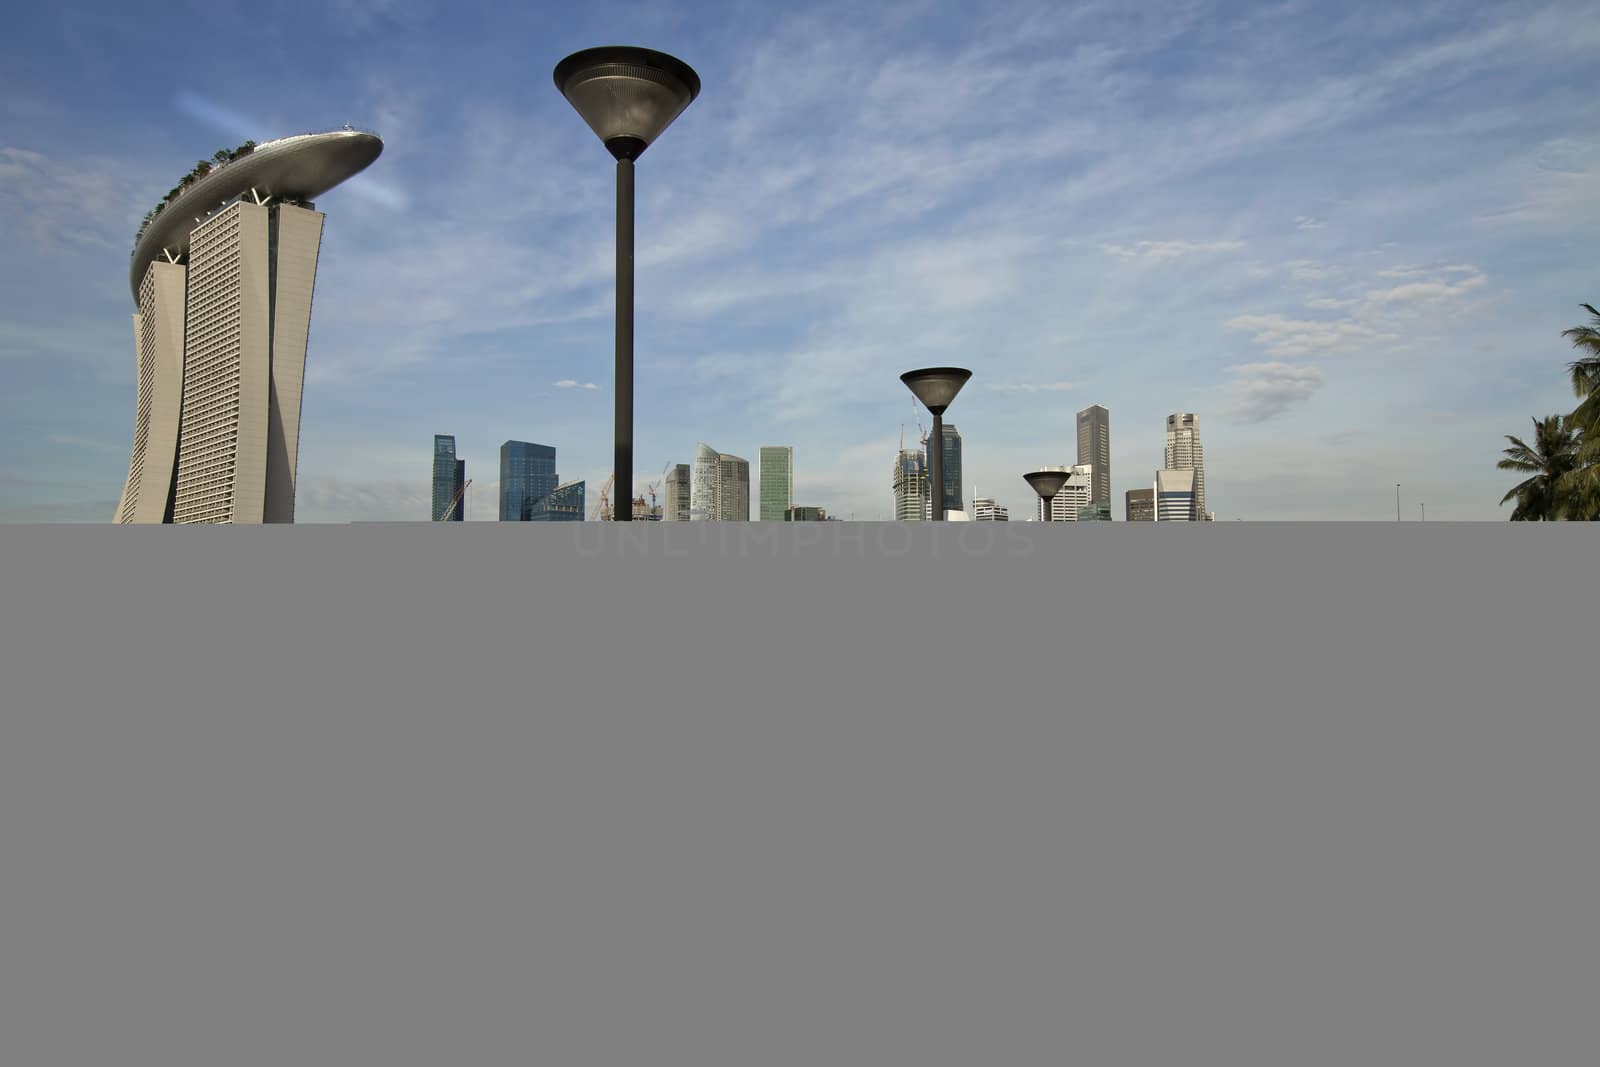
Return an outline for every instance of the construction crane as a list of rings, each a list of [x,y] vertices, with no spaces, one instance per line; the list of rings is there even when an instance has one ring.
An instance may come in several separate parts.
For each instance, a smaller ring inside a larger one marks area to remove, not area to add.
[[[657,501],[656,489],[661,483],[673,465],[670,461],[660,473],[654,482],[647,483],[647,487],[650,497],[650,504],[652,513],[654,512]]]
[[[465,491],[472,483],[472,479],[467,479],[456,493],[447,507],[440,520],[441,521],[450,521],[457,507],[464,497]]]
[[[614,473],[607,478],[600,492],[599,501],[590,517],[590,521],[612,521],[613,517],[609,499],[609,494],[614,482]]]

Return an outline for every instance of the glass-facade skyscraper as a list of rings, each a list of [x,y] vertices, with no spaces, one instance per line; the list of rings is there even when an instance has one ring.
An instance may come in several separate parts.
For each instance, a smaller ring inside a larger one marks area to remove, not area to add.
[[[445,513],[449,509],[464,485],[464,462],[456,457],[454,435],[434,435],[431,521],[443,521]],[[462,498],[451,513],[449,521],[464,521],[465,502]]]
[[[556,449],[552,446],[507,440],[500,449],[500,521],[530,521],[534,504],[555,490],[559,484],[556,469]]]
[[[946,511],[963,511],[962,438],[954,425],[943,424],[942,478],[944,483],[944,507]],[[934,444],[930,436],[925,457],[926,469],[931,472]]]
[[[729,454],[718,454],[718,521],[748,522],[750,517],[750,465],[747,459]]]
[[[793,446],[761,446],[758,453],[759,465],[759,521],[784,521],[786,511],[793,506]]]
[[[1108,409],[1100,405],[1093,405],[1077,413],[1077,464],[1093,466],[1093,483],[1089,503],[1103,506],[1108,517],[1111,500],[1111,470]]]
[[[585,513],[586,482],[580,480],[559,486],[530,505],[528,521],[583,521]]]

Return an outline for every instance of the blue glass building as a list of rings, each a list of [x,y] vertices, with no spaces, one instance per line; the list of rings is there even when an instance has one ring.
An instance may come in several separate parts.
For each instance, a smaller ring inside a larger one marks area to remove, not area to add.
[[[456,458],[454,435],[435,435],[434,442],[431,521],[440,521],[464,485],[464,461]],[[465,499],[456,505],[448,521],[464,521]]]
[[[555,490],[559,484],[556,469],[556,449],[552,446],[507,440],[500,449],[500,521],[530,521],[534,504]]]
[[[560,486],[530,505],[529,521],[583,521],[585,514],[585,482],[580,480]]]
[[[955,426],[946,424],[943,428],[942,478],[944,483],[944,507],[946,511],[964,511],[962,464],[962,439]],[[926,470],[931,472],[935,443],[930,436],[927,443]]]

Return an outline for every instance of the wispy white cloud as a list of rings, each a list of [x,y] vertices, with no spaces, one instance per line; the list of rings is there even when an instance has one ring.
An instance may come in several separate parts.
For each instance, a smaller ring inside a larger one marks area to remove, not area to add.
[[[1288,411],[1311,398],[1324,384],[1323,374],[1314,367],[1289,365],[1281,362],[1260,362],[1238,365],[1228,369],[1234,378],[1228,389],[1231,405],[1228,415],[1238,422],[1251,423],[1264,422]]]
[[[600,387],[596,383],[590,382],[581,383],[572,379],[564,379],[554,382],[555,387],[562,389],[571,389],[596,390]]]
[[[1223,240],[1199,242],[1183,240],[1151,241],[1145,240],[1130,245],[1110,244],[1101,245],[1104,252],[1119,259],[1140,259],[1164,262],[1187,256],[1235,251],[1244,247],[1244,242],[1235,240]]]
[[[990,383],[987,387],[993,391],[1005,393],[1020,393],[1063,392],[1075,388],[1073,383],[1063,381],[1059,382],[1033,383]]]

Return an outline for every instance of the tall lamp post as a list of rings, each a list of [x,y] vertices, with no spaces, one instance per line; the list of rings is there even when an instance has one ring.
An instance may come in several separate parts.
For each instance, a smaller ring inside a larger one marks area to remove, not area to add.
[[[1044,521],[1052,521],[1052,501],[1069,479],[1071,473],[1063,468],[1043,468],[1023,476],[1043,501]]]
[[[971,371],[962,368],[940,367],[910,371],[901,375],[901,379],[933,416],[931,478],[934,496],[931,517],[932,521],[945,521],[945,494],[943,480],[943,454],[942,415],[971,376]]]
[[[617,494],[631,502],[633,479],[634,162],[698,95],[701,80],[691,67],[670,55],[642,48],[613,46],[582,50],[563,59],[554,70],[555,85],[617,160],[615,371],[615,435],[614,482]],[[615,521],[632,521],[631,503],[613,510]]]

